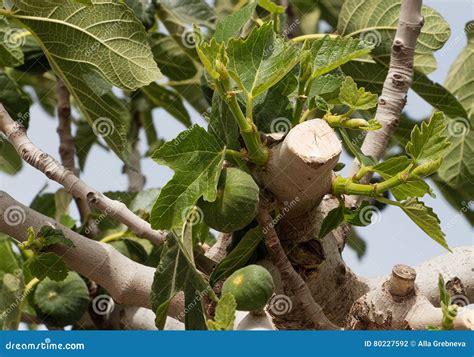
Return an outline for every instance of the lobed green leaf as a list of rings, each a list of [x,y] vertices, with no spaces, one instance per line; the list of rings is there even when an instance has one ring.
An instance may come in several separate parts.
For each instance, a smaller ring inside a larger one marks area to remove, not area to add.
[[[410,140],[406,146],[406,150],[415,163],[431,161],[437,160],[443,157],[450,145],[450,144],[447,140],[447,122],[443,113],[438,112],[433,114],[433,115],[428,122],[424,122],[419,126],[415,126],[411,134]]]
[[[50,252],[46,253],[42,253],[36,254],[32,257],[27,260],[25,264],[25,268],[31,273],[31,275],[41,280],[47,277],[55,281],[59,281],[63,280],[67,277],[68,273],[68,269],[65,264],[61,257],[53,253]]]
[[[231,293],[226,293],[228,294],[223,295],[216,306],[216,310],[214,320],[208,320],[208,326],[210,330],[233,330],[234,323],[235,319],[235,315],[237,304],[234,297]]]
[[[218,181],[222,167],[225,151],[214,136],[208,133],[202,128],[196,125],[181,134],[171,142],[165,144],[156,151],[152,158],[158,163],[166,165],[175,171],[173,178],[163,187],[151,213],[151,224],[154,229],[170,229],[182,226],[185,220],[186,212],[194,206],[200,197],[209,202],[213,202],[216,198]]]
[[[311,54],[313,70],[312,77],[314,79],[327,73],[354,59],[370,53],[373,47],[372,45],[360,40],[352,38],[332,37],[328,35],[323,38],[312,43],[309,50]]]
[[[241,8],[229,16],[228,16],[218,23],[216,27],[216,30],[213,36],[218,43],[225,43],[229,40],[234,37],[239,37],[242,28],[251,18],[256,9],[257,3],[256,1],[250,1],[247,5]]]
[[[143,26],[126,5],[106,0],[93,0],[91,5],[83,5],[71,0],[64,1],[51,12],[51,7],[44,8],[42,1],[40,6],[31,7],[37,2],[20,0],[17,4],[21,10],[14,14],[14,19],[33,33],[40,43],[54,71],[65,83],[90,125],[94,127],[97,134],[102,135],[107,143],[121,158],[125,159],[127,146],[126,137],[128,129],[127,110],[111,93],[111,85],[128,90],[133,90],[146,85],[160,77],[160,72],[153,58]],[[47,3],[58,5],[58,1],[51,1]]]
[[[410,219],[430,237],[436,242],[446,249],[450,251],[450,249],[446,241],[445,236],[442,230],[440,225],[440,221],[438,217],[434,212],[432,208],[428,207],[422,202],[415,199],[409,199],[400,206],[404,212],[408,215]]]
[[[257,97],[276,84],[288,74],[296,65],[299,61],[299,49],[295,44],[287,41],[280,37],[274,32],[272,23],[266,23],[260,27],[254,29],[246,39],[230,39],[226,52],[229,60],[227,67],[230,75],[238,84],[248,97],[253,98]]]

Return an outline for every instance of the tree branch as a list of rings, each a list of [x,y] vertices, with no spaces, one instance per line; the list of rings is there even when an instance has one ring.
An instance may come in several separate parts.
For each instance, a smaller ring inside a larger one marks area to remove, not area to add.
[[[217,236],[216,242],[205,254],[205,256],[212,260],[217,264],[221,262],[226,256],[228,252],[228,250],[232,243],[232,234],[222,233]]]
[[[126,165],[124,167],[124,172],[127,176],[128,180],[128,192],[139,192],[143,190],[146,180],[144,176],[141,171],[141,162],[140,151],[138,150],[137,143],[134,143],[131,152],[129,160],[131,168]]]
[[[416,266],[415,269],[417,273],[417,286],[421,293],[435,306],[439,306],[439,300],[438,277],[441,272],[446,282],[457,282],[464,288],[462,293],[465,297],[466,301],[474,302],[474,274],[472,274],[474,267],[473,261],[474,251],[474,247],[469,246],[457,247],[452,249],[453,253],[446,253],[428,260]],[[383,277],[380,277],[369,280],[369,284],[373,290],[378,286],[387,278]]]
[[[324,195],[330,192],[333,178],[333,170],[339,159],[342,149],[341,144],[335,132],[323,119],[313,119],[300,124],[291,129],[282,142],[272,147],[269,161],[261,174],[265,188],[269,189],[281,203],[291,203],[291,210],[287,213],[287,217],[295,217],[308,212],[320,203]]]
[[[415,269],[402,265],[396,265],[393,269],[390,277],[384,281],[380,281],[379,286],[373,289],[356,301],[352,307],[348,317],[346,327],[350,329],[358,329],[403,330],[407,329],[418,330],[423,330],[431,326],[440,327],[443,316],[442,309],[434,307],[415,283],[417,275]],[[472,329],[472,312],[461,308],[453,322],[455,329]]]
[[[58,109],[57,107],[59,121],[57,130],[60,141],[59,152],[63,166],[68,170],[74,173],[79,178],[79,171],[75,165],[75,154],[74,141],[71,130],[71,117],[70,94],[62,80],[58,80],[57,83],[56,88],[58,104]],[[90,208],[87,202],[80,198],[75,198],[76,205],[77,205],[81,220],[81,222],[85,222],[90,212]]]
[[[0,231],[22,242],[27,239],[27,228],[32,227],[36,232],[46,225],[52,225],[63,232],[74,244],[76,248],[70,249],[64,246],[54,246],[53,251],[61,256],[70,268],[98,283],[106,289],[120,303],[129,304],[146,307],[150,306],[149,296],[154,274],[154,269],[134,262],[116,251],[112,246],[88,239],[61,225],[52,219],[41,214],[23,205],[4,192],[0,190],[0,217],[6,217],[10,214],[10,219],[0,220]],[[16,212],[16,216],[12,216],[12,212]]]
[[[75,248],[70,248],[60,245],[53,246],[52,251],[62,257],[67,266],[71,269],[103,286],[111,295],[115,301],[122,304],[150,308],[150,295],[155,269],[135,262],[122,255],[110,245],[89,239],[63,226],[54,220],[37,212],[15,200],[4,191],[0,191],[0,217],[5,217],[9,219],[0,219],[0,231],[20,241],[25,241],[27,237],[27,228],[32,227],[36,232],[46,225],[50,225],[62,231],[74,244]],[[173,317],[180,316],[184,308],[182,297],[172,301],[169,315]]]
[[[415,48],[419,34],[423,25],[423,18],[421,14],[422,0],[402,0],[400,18],[392,47],[391,58],[388,72],[379,101],[375,117],[382,125],[382,128],[376,131],[368,132],[361,148],[363,153],[378,160],[383,156],[389,141],[398,126],[401,113],[406,103],[407,94],[413,80],[413,73]],[[351,174],[355,174],[361,166],[356,160],[351,169]],[[368,182],[371,175],[367,175],[364,182]]]
[[[129,210],[124,203],[110,199],[101,193],[97,191],[78,178],[72,171],[68,170],[48,154],[42,151],[33,144],[27,136],[24,127],[13,121],[1,103],[0,103],[0,129],[7,137],[13,145],[21,157],[29,164],[45,174],[49,178],[64,186],[65,189],[75,197],[83,200],[96,207],[104,213],[116,219],[130,228],[132,232],[141,238],[147,239],[157,245],[162,244],[165,238],[165,232],[153,230],[149,223],[139,217]]]
[[[412,330],[426,330],[428,326],[440,327],[443,314],[441,308],[434,307],[425,297],[419,297],[416,303],[408,312],[405,318]],[[458,330],[470,330],[474,329],[474,325],[472,319],[473,311],[467,308],[460,308],[456,317],[453,323],[453,329]]]
[[[143,125],[141,118],[143,114],[138,107],[132,110],[132,115],[133,119],[129,130],[130,144],[131,147],[129,159],[129,165],[125,164],[123,168],[123,172],[127,175],[128,181],[128,192],[139,192],[143,190],[146,180],[145,176],[141,173],[141,155],[139,149],[139,133],[140,129]]]
[[[290,291],[296,300],[300,302],[301,307],[316,329],[331,329],[329,330],[340,329],[334,324],[327,318],[322,309],[314,300],[309,289],[303,279],[294,269],[284,251],[272,223],[272,218],[268,211],[265,207],[260,206],[257,219],[264,232],[265,239],[265,243],[269,255],[273,263],[279,270],[283,286]]]
[[[114,310],[111,315],[109,320],[110,324],[108,328],[116,330],[157,330],[155,323],[155,314],[151,310],[141,307],[122,305],[116,305]],[[184,323],[168,316],[163,330],[185,330]]]

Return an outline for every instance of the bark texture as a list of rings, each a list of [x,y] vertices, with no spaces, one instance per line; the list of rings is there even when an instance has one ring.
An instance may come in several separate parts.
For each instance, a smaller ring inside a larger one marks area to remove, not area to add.
[[[0,217],[10,219],[0,219],[0,231],[20,241],[25,241],[27,237],[27,228],[32,227],[36,232],[46,225],[50,225],[60,230],[75,244],[74,249],[59,245],[53,246],[52,251],[61,256],[68,267],[82,275],[87,277],[106,289],[117,303],[147,308],[151,307],[150,298],[151,288],[154,276],[155,269],[135,262],[124,256],[109,245],[89,239],[61,225],[52,219],[37,212],[23,205],[4,192],[0,190]],[[170,316],[179,317],[184,308],[184,303],[181,295],[172,302],[169,312]]]
[[[282,142],[271,148],[270,159],[262,174],[263,186],[271,191],[280,202],[292,208],[286,213],[290,216],[297,216],[307,212],[319,204],[324,195],[331,191],[331,185],[333,177],[333,169],[339,159],[342,149],[341,144],[333,129],[322,119],[314,119],[295,126],[287,135]]]
[[[363,153],[373,157],[378,160],[383,156],[391,136],[393,135],[399,123],[401,113],[406,104],[408,91],[412,84],[414,72],[414,56],[415,48],[419,34],[423,25],[423,18],[421,14],[422,0],[404,0],[402,3],[400,17],[392,47],[391,57],[389,69],[379,101],[375,117],[382,125],[382,128],[376,131],[368,132],[361,148]],[[355,174],[359,168],[359,163],[355,162],[352,168],[352,174]],[[370,181],[370,175],[366,175],[365,182]]]
[[[406,266],[398,265],[393,268],[391,276],[376,288],[372,290],[355,302],[346,321],[346,328],[351,329],[378,330],[407,330],[425,330],[429,326],[440,327],[443,315],[441,308],[434,307],[415,284],[416,276],[416,270]],[[454,322],[454,329],[472,329],[472,311],[461,309]]]
[[[317,239],[321,225],[328,212],[338,205],[338,201],[331,196],[326,196],[319,206],[302,216],[295,218],[284,217],[277,228],[278,235],[289,259],[294,268],[304,280],[310,291],[313,298],[321,307],[328,318],[335,324],[342,327],[349,311],[355,301],[370,290],[367,280],[358,276],[351,271],[342,258],[341,254],[350,231],[346,225],[340,227],[321,239]],[[299,329],[304,328],[305,315],[295,312],[285,316],[278,316],[277,322],[278,328],[293,329]]]
[[[264,232],[266,247],[271,260],[278,270],[282,284],[285,290],[295,301],[299,303],[299,309],[305,315],[307,320],[312,324],[313,328],[320,329],[338,329],[337,325],[333,324],[325,315],[321,307],[316,303],[312,297],[311,292],[299,274],[295,271],[281,245],[279,239],[275,230],[272,226],[272,218],[266,208],[260,207],[257,219]]]
[[[129,159],[130,163],[130,167],[124,165],[124,171],[128,178],[128,192],[139,192],[143,190],[145,185],[146,180],[145,176],[141,173],[141,157],[139,149],[138,151],[137,142],[133,146]]]
[[[79,178],[79,171],[76,167],[75,162],[75,151],[74,140],[71,129],[71,115],[70,94],[62,81],[58,80],[56,87],[58,105],[57,109],[59,122],[57,130],[60,139],[59,152],[62,164],[68,170],[74,173]],[[81,220],[81,222],[85,222],[90,212],[90,208],[87,202],[80,198],[75,198],[76,205],[77,205]]]
[[[157,330],[155,323],[155,315],[152,310],[141,307],[122,305],[117,305],[109,319],[109,328],[116,330]],[[168,317],[165,324],[164,330],[184,330],[185,328],[183,323],[171,317]]]
[[[50,179],[62,185],[73,196],[87,202],[92,206],[96,207],[104,213],[116,219],[131,229],[131,231],[141,238],[147,239],[157,245],[162,244],[165,238],[165,232],[153,230],[149,223],[139,217],[129,210],[124,203],[110,199],[101,193],[97,191],[78,178],[73,172],[67,169],[52,157],[35,146],[27,136],[24,127],[13,121],[1,103],[0,105],[0,129],[10,141],[24,161],[42,172]]]
[[[418,290],[435,306],[439,307],[438,274],[442,274],[449,292],[457,297],[459,301],[464,300],[465,304],[474,302],[474,247],[470,246],[458,247],[452,249],[453,253],[446,253],[433,258],[414,267],[417,273],[417,277],[416,282]],[[369,280],[370,287],[374,289],[387,279],[386,277],[380,277]]]

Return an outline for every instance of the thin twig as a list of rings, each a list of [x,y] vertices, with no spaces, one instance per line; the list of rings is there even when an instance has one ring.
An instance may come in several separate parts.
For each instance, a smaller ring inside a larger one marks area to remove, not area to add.
[[[127,176],[128,180],[128,192],[139,192],[143,190],[145,185],[146,178],[141,171],[141,162],[140,151],[138,150],[137,143],[133,144],[133,145],[129,159],[130,163],[130,168],[126,164],[124,167],[124,171]]]
[[[308,287],[300,275],[294,269],[285,253],[272,223],[272,218],[266,207],[260,206],[257,219],[264,232],[265,240],[265,244],[269,255],[273,263],[280,272],[283,285],[292,293],[294,298],[300,302],[301,307],[304,311],[304,315],[310,319],[316,329],[323,329],[334,330],[340,328],[331,322],[324,313],[321,307],[314,300]]]
[[[123,172],[127,175],[128,181],[128,192],[139,192],[143,190],[145,185],[146,179],[141,170],[141,156],[138,144],[139,144],[138,135],[139,137],[139,131],[142,125],[140,118],[141,114],[138,108],[133,114],[133,119],[130,131],[132,132],[131,147],[131,152],[129,158],[129,165],[124,165]]]
[[[5,134],[22,158],[29,164],[45,174],[49,178],[65,187],[67,192],[71,193],[74,197],[79,198],[87,202],[92,206],[96,207],[105,214],[111,216],[130,228],[133,233],[140,238],[147,239],[153,243],[158,245],[164,243],[166,232],[152,229],[150,224],[129,210],[123,202],[112,200],[88,185],[80,179],[71,171],[67,169],[52,157],[35,146],[27,136],[24,127],[18,123],[14,122],[1,103],[0,105],[0,131]]]
[[[71,129],[71,115],[70,94],[62,80],[58,80],[57,83],[56,88],[58,104],[57,109],[59,121],[57,131],[60,140],[59,151],[61,161],[64,167],[72,172],[79,177],[79,171],[75,165],[75,152],[74,141]],[[81,221],[84,223],[91,211],[87,202],[80,198],[74,198],[80,215]]]

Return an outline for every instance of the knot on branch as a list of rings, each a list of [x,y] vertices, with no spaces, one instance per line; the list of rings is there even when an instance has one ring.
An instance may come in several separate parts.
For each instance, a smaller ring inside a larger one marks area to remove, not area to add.
[[[403,75],[399,73],[395,73],[392,77],[392,82],[394,86],[398,87],[402,87],[406,85],[407,83],[408,78]]]
[[[403,42],[401,40],[397,39],[396,39],[393,44],[392,47],[393,52],[397,53],[401,53],[405,47]]]
[[[87,193],[86,198],[90,205],[95,205],[98,201],[98,197],[97,192],[92,192],[92,191]]]

